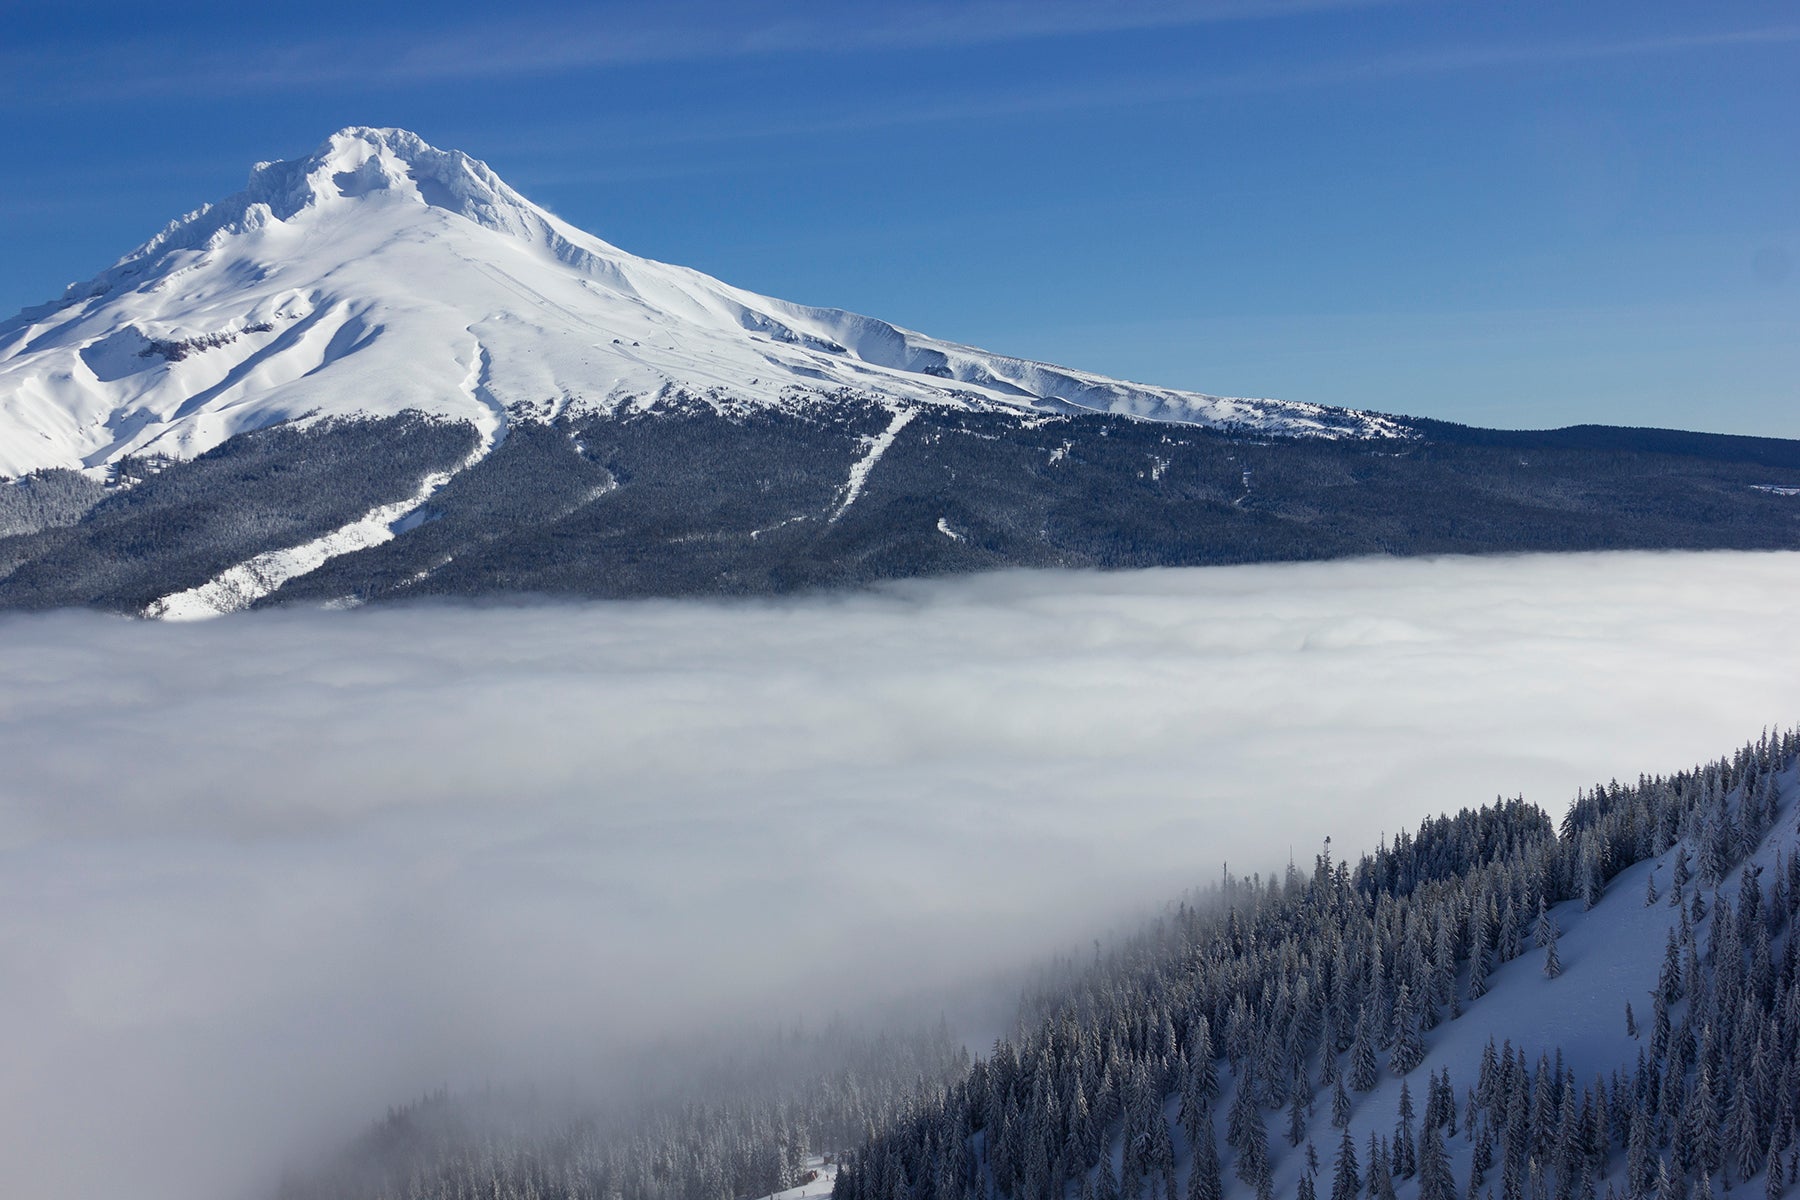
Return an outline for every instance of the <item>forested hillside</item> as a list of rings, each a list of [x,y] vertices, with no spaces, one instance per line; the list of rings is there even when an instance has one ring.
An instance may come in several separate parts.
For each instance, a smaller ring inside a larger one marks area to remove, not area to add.
[[[1558,828],[1544,812],[1517,800],[1433,820],[1350,866],[1326,853],[1278,878],[1230,878],[1045,999],[1030,1031],[1002,1044],[948,1095],[864,1147],[838,1181],[837,1200],[1052,1200],[1213,1200],[1225,1196],[1583,1199],[1597,1195],[1701,1197],[1750,1184],[1779,1197],[1794,1178],[1800,1088],[1800,945],[1791,935],[1800,895],[1793,794],[1797,734],[1788,731],[1698,771],[1596,788],[1578,797]]]
[[[1224,875],[1141,932],[1085,964],[1051,967],[1022,1000],[1017,1030],[972,1065],[946,1032],[868,1040],[838,1032],[738,1051],[730,1065],[693,1073],[679,1093],[629,1089],[608,1108],[581,1112],[516,1096],[432,1097],[392,1113],[336,1162],[289,1179],[280,1200],[443,1197],[536,1200],[735,1200],[793,1185],[806,1152],[840,1155],[835,1200],[1218,1200],[1222,1198],[1587,1200],[1602,1196],[1706,1197],[1749,1186],[1776,1198],[1794,1181],[1800,1108],[1800,830],[1796,829],[1800,731],[1788,730],[1699,769],[1583,791],[1559,822],[1520,799],[1433,818],[1351,863],[1325,849],[1276,877]]]
[[[230,591],[223,608],[530,594],[593,597],[769,595],[1010,568],[1139,568],[1389,556],[1650,549],[1794,549],[1800,540],[1800,443],[1620,429],[1512,434],[1435,425],[1427,438],[1377,440],[1284,438],[1094,414],[1020,418],[1015,414],[920,407],[897,416],[866,396],[845,392],[813,410],[722,414],[696,399],[640,413],[512,420],[505,440],[464,468],[479,444],[475,427],[407,412],[391,418],[280,425],[241,435],[192,460],[123,463],[107,488],[67,471],[0,485],[0,610],[78,605],[163,615],[167,600],[264,556],[322,539],[342,541],[313,566]],[[339,537],[387,505],[405,511],[424,479],[449,480],[373,537]]]

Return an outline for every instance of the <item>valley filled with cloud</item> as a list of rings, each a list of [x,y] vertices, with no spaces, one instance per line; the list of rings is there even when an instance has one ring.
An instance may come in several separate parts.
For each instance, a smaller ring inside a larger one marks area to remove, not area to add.
[[[1608,554],[1342,563],[1114,573],[1009,573],[781,601],[466,605],[251,613],[192,626],[70,612],[0,617],[0,1102],[11,1139],[6,1191],[39,1197],[231,1195],[266,1184],[287,1157],[353,1132],[389,1105],[432,1087],[578,1078],[690,1028],[767,1027],[843,1013],[950,1015],[972,1039],[993,1036],[968,988],[1125,927],[1230,864],[1241,875],[1309,861],[1325,836],[1350,855],[1430,814],[1520,793],[1558,817],[1578,786],[1693,765],[1797,715],[1800,647],[1792,633],[1800,554]]]

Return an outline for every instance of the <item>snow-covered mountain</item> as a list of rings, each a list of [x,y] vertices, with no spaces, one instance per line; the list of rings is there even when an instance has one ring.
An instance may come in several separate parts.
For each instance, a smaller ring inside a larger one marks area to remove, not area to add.
[[[587,596],[762,594],[994,568],[1187,565],[1393,554],[1620,548],[1788,548],[1800,543],[1800,443],[1605,428],[1510,434],[1275,400],[1230,399],[1137,385],[934,340],[868,317],[774,300],[617,249],[532,205],[479,162],[397,130],[351,128],[302,160],[258,165],[245,191],[186,217],[63,299],[0,324],[0,607],[96,606],[157,616],[211,616],[253,605],[527,592]]]
[[[347,128],[302,160],[258,164],[243,192],[182,218],[93,280],[71,286],[64,299],[0,324],[0,477],[47,467],[95,467],[132,452],[192,457],[238,433],[304,414],[387,416],[407,408],[472,421],[490,444],[502,434],[509,410],[537,417],[649,405],[678,391],[726,406],[800,406],[847,389],[894,404],[993,407],[1025,413],[1097,410],[1153,419],[1332,437],[1393,437],[1407,432],[1397,421],[1356,411],[1269,400],[1230,399],[1138,385],[955,345],[843,311],[798,305],[733,288],[698,272],[636,257],[565,223],[520,195],[481,162],[396,129]]]

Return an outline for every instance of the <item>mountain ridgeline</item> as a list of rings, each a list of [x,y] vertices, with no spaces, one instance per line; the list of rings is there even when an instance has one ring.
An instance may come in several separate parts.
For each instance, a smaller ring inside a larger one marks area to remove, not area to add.
[[[1276,877],[1225,875],[1107,953],[1048,969],[1022,1000],[1014,1032],[972,1065],[935,1032],[916,1036],[779,1048],[735,1086],[709,1086],[710,1103],[656,1107],[627,1129],[590,1118],[546,1126],[488,1098],[439,1096],[392,1114],[339,1160],[290,1178],[283,1200],[445,1197],[551,1200],[737,1200],[790,1186],[807,1151],[837,1162],[835,1200],[1218,1200],[1237,1198],[1588,1200],[1595,1197],[1706,1197],[1745,1187],[1770,1200],[1787,1194],[1796,1177],[1800,1104],[1800,731],[1788,730],[1702,768],[1584,791],[1559,822],[1519,799],[1430,819],[1351,863],[1324,852]]]
[[[528,593],[596,597],[766,594],[1002,567],[1116,567],[1305,560],[1355,555],[1800,546],[1800,442],[1595,427],[1536,433],[1486,431],[1298,401],[1224,397],[1123,381],[935,339],[868,316],[769,298],[621,250],[533,205],[481,162],[401,130],[351,127],[300,159],[258,164],[243,191],[181,218],[104,272],[0,324],[0,608],[87,606],[165,617],[208,616],[258,605]]]
[[[1623,549],[1800,548],[1800,442],[1596,429],[1517,434],[1426,424],[1417,438],[1372,440],[1276,437],[1105,414],[1038,416],[930,407],[894,410],[848,393],[814,409],[723,412],[703,402],[672,400],[647,411],[512,420],[504,440],[467,469],[457,467],[480,443],[475,426],[421,414],[278,425],[238,435],[192,460],[125,457],[108,487],[72,471],[46,471],[0,487],[0,605],[25,609],[81,604],[136,614],[254,559],[336,533],[384,504],[404,510],[377,539],[324,553],[318,565],[230,596],[215,607],[526,594],[591,597],[762,595],[1008,567],[1148,567],[1310,560],[1350,556]],[[449,478],[415,505],[433,473]]]

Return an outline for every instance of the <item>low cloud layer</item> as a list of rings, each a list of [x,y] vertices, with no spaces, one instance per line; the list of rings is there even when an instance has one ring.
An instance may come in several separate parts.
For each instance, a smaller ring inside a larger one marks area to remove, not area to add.
[[[128,1193],[149,1199],[245,1195],[306,1137],[345,1131],[422,1088],[562,1072],[699,1023],[770,1022],[905,997],[929,1006],[940,988],[1083,941],[1231,865],[1244,873],[1310,857],[1325,834],[1350,852],[1432,813],[1520,793],[1557,813],[1581,784],[1691,765],[1800,714],[1800,643],[1792,635],[1800,556],[1703,554],[1380,562],[1109,574],[1012,574],[897,587],[876,594],[759,604],[598,604],[257,614],[187,627],[61,614],[0,619],[0,1193],[56,1199]]]

